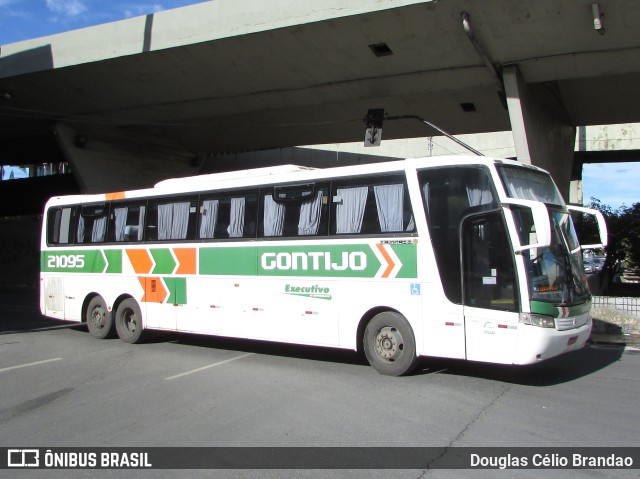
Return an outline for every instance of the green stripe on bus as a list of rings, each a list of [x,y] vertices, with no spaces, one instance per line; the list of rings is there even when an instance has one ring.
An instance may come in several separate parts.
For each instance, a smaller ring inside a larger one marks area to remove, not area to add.
[[[415,244],[397,244],[390,246],[394,251],[402,263],[402,267],[396,277],[399,278],[417,278],[417,249]]]
[[[41,258],[41,271],[46,272],[83,273],[101,273],[106,270],[107,263],[103,255],[101,250],[67,250],[63,251],[50,251],[42,253]]]
[[[531,312],[537,314],[542,314],[556,318],[561,316],[560,311],[561,308],[553,304],[539,301],[530,301]],[[591,310],[591,300],[578,305],[565,307],[566,310],[565,317],[570,316],[578,316],[587,313]]]
[[[198,272],[202,275],[239,276],[291,276],[357,278],[387,277],[392,278],[417,278],[417,246],[413,244],[344,244],[342,245],[259,246],[201,247],[198,256]],[[119,248],[111,250],[86,250],[52,251],[43,252],[41,256],[41,268],[42,272],[87,273],[122,273],[123,253]],[[167,276],[172,274],[178,264],[169,248],[157,248],[148,250],[155,263],[152,274]]]
[[[65,250],[63,251],[47,251],[41,253],[41,272],[47,272],[72,273],[122,273],[122,250]]]
[[[263,246],[258,248],[258,274],[262,276],[298,276],[331,277],[350,277],[373,278],[381,267],[381,263],[369,245],[347,245],[289,246],[275,247]]]
[[[166,302],[169,304],[187,304],[187,293],[186,278],[168,277],[162,277],[170,293],[169,297]]]
[[[255,247],[222,247],[218,248],[201,248],[199,252],[199,274],[204,275],[228,275],[253,276],[257,274],[257,263],[256,256],[257,252]]]
[[[115,274],[118,273],[122,273],[122,255],[123,251],[120,249],[115,249],[111,250],[103,250],[103,251],[108,263],[105,273],[111,273]]]
[[[170,250],[171,249],[150,249],[149,251],[155,263],[152,274],[164,275],[173,273],[176,267],[176,262]]]
[[[288,276],[372,278],[387,270],[394,272],[391,277],[404,278],[417,278],[417,248],[415,244],[406,244],[388,245],[397,258],[388,255],[391,263],[381,254],[377,255],[374,249],[377,245],[361,244],[350,245],[328,245],[235,247],[201,248],[199,255],[199,273],[203,275],[276,276]],[[382,255],[385,261],[379,260]]]

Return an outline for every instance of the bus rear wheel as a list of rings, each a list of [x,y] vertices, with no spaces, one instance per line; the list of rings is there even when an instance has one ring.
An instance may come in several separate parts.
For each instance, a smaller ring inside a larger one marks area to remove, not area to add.
[[[115,328],[111,312],[109,312],[104,299],[100,296],[96,296],[91,299],[88,305],[85,315],[85,319],[90,333],[93,337],[100,339],[110,338],[114,336]]]
[[[399,313],[389,311],[378,314],[370,320],[364,332],[363,347],[366,357],[370,365],[383,375],[400,376],[411,372],[417,364],[416,347],[413,331],[407,320]]]
[[[142,315],[139,307],[136,301],[131,298],[127,298],[120,303],[116,310],[115,317],[115,324],[118,335],[122,341],[129,343],[139,343],[143,341],[143,332]]]

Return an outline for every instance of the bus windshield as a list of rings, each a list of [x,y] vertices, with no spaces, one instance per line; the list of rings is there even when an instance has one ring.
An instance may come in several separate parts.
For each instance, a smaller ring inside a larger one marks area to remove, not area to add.
[[[555,185],[548,174],[531,169],[503,165],[500,169],[501,177],[508,195],[513,198],[540,201],[548,205],[551,228],[551,246],[543,248],[533,248],[524,252],[531,300],[549,302],[559,305],[569,305],[581,303],[589,299],[590,295],[582,262],[582,252],[570,214],[564,211],[564,202]],[[535,243],[535,230],[529,210],[514,208],[514,217],[522,245]]]
[[[548,204],[564,207],[565,204],[556,186],[548,173],[542,172],[531,168],[502,165],[498,169],[500,173],[505,189],[509,197],[519,199],[538,201]]]

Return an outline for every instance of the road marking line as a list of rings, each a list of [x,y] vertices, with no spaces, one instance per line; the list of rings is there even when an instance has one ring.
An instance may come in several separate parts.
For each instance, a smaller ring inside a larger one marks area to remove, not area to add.
[[[77,322],[79,323],[68,324],[56,326],[51,326],[39,328],[26,329],[20,330],[6,331],[0,332],[0,336],[2,335],[17,334],[35,332],[55,330],[62,329],[69,329],[75,327],[79,327],[85,326],[86,328],[86,323],[81,323]]]
[[[0,373],[8,371],[27,367],[39,365],[57,361],[64,359],[62,358],[51,358],[53,359],[44,360],[26,364],[9,367],[0,369]]]
[[[256,353],[248,353],[232,358],[215,363],[202,367],[189,371],[169,377],[163,379],[167,380],[171,380],[179,378],[185,376],[189,375],[227,363],[255,354]]]

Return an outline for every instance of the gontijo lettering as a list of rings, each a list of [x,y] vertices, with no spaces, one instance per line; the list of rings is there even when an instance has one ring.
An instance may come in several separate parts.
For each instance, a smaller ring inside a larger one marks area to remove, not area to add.
[[[295,252],[291,253],[285,252],[277,253],[271,252],[263,253],[261,257],[261,265],[264,270],[298,270],[329,271],[333,270],[338,271],[343,271],[348,269],[358,271],[366,270],[367,264],[367,255],[363,252],[358,251],[350,252],[343,251],[338,255],[333,255],[329,252],[316,251],[318,252]]]

